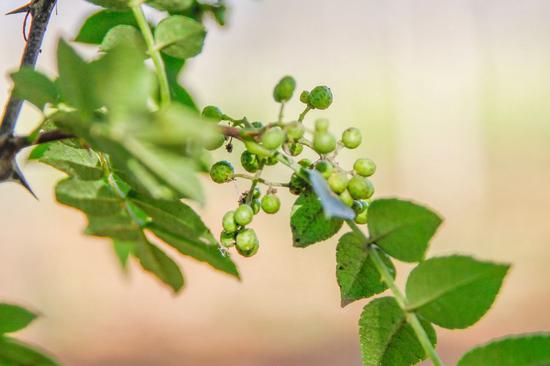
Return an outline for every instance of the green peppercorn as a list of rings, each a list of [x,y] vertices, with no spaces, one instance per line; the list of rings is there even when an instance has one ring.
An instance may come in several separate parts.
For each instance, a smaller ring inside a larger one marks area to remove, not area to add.
[[[329,132],[315,132],[313,142],[313,147],[316,152],[320,154],[326,154],[331,152],[335,150],[336,146],[336,140],[334,136]]]
[[[238,230],[237,224],[234,217],[235,212],[233,211],[229,211],[223,216],[222,221],[222,226],[225,232],[230,233],[234,233]]]
[[[248,225],[252,221],[254,214],[253,208],[250,206],[246,204],[241,204],[237,209],[234,214],[234,218],[235,222],[239,225],[244,226]]]
[[[322,176],[326,179],[330,176],[333,170],[333,165],[329,162],[325,160],[319,160],[315,165],[315,169],[320,172]]]
[[[368,199],[373,195],[374,191],[374,187],[371,182],[366,178],[358,175],[354,175],[351,179],[348,184],[347,188],[354,199]]]
[[[362,158],[355,161],[353,168],[357,174],[366,177],[372,176],[375,172],[376,170],[376,166],[374,162],[370,159],[366,158]]]
[[[278,82],[274,89],[273,94],[274,100],[279,103],[289,101],[292,97],[296,86],[296,82],[293,77],[289,76],[285,76]]]
[[[339,194],[346,190],[349,180],[345,173],[339,172],[334,172],[329,176],[328,180],[328,184],[332,191],[338,194]]]
[[[281,203],[279,197],[274,194],[271,193],[266,195],[262,198],[261,204],[263,211],[269,214],[274,214],[278,212],[280,208]]]
[[[216,163],[211,167],[210,172],[210,176],[213,181],[217,183],[224,183],[232,179],[234,175],[234,168],[231,163],[225,160],[223,160]]]
[[[242,152],[240,159],[241,164],[245,170],[251,173],[258,171],[261,167],[260,159],[257,155],[252,153],[247,150],[246,150]]]
[[[362,137],[361,132],[356,128],[352,127],[345,130],[342,135],[342,142],[345,147],[350,149],[354,149],[358,147],[361,143],[362,141]]]
[[[257,253],[259,247],[259,243],[258,239],[254,230],[250,228],[247,228],[242,230],[237,234],[236,239],[236,248],[239,254],[243,256],[248,257],[252,256]]]
[[[278,127],[273,127],[275,128],[271,128],[264,132],[261,138],[262,145],[266,148],[270,150],[274,150],[280,147],[283,143],[285,139],[285,135],[283,131]]]
[[[331,105],[333,100],[333,96],[331,91],[329,87],[325,86],[318,86],[310,91],[308,100],[309,106],[313,108],[322,110],[327,109]]]
[[[201,113],[203,117],[211,120],[217,122],[221,121],[223,114],[221,110],[218,107],[209,105],[204,108]]]

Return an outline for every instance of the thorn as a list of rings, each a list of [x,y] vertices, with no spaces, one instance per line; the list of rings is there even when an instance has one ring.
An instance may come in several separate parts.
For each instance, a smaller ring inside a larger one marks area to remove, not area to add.
[[[14,158],[12,161],[13,172],[12,173],[12,180],[19,183],[31,193],[34,197],[34,198],[38,200],[38,198],[30,186],[30,185],[24,176]]]
[[[22,13],[27,13],[31,11],[31,9],[32,1],[22,6],[7,13],[4,15],[10,15]]]

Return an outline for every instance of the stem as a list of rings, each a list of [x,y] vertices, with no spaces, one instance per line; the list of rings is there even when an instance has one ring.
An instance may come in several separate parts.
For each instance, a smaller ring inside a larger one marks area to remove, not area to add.
[[[302,122],[304,119],[306,115],[312,108],[308,105],[300,115],[298,119],[299,122]]]
[[[430,341],[418,318],[414,312],[407,312],[407,299],[397,286],[394,280],[384,262],[375,249],[371,245],[367,245],[366,249],[379,273],[383,282],[385,282],[396,299],[397,302],[406,315],[407,320],[413,329],[426,355],[432,362],[436,366],[443,366],[443,363]],[[361,236],[365,242],[370,241],[354,222],[350,220],[346,220],[346,222],[355,233]]]
[[[285,105],[285,102],[281,102],[278,116],[278,122],[281,123],[283,121]]]
[[[56,0],[35,0],[28,6],[32,17],[31,27],[28,40],[20,62],[20,68],[25,67],[29,67],[34,68],[36,64],[40,51],[44,36],[46,32],[50,17],[55,5]],[[15,99],[12,89],[9,99],[5,107],[0,128],[0,135],[13,135],[19,114],[23,104],[23,100]]]
[[[159,51],[155,46],[154,37],[148,23],[140,3],[131,6],[131,8],[137,23],[143,36],[148,49],[148,52],[152,59],[156,72],[159,83],[161,103],[161,106],[165,106],[169,104],[171,100],[170,88],[166,73],[165,66]]]

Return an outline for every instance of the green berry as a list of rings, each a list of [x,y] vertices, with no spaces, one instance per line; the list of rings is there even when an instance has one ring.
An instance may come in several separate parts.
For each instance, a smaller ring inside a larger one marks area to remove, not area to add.
[[[235,212],[233,211],[229,211],[223,216],[222,221],[222,226],[225,232],[230,233],[235,233],[238,229],[236,221],[234,216]]]
[[[351,179],[348,184],[347,188],[351,195],[355,199],[368,199],[373,195],[374,191],[374,187],[371,182],[366,178],[358,175],[354,175]]]
[[[339,194],[345,191],[347,187],[349,182],[348,178],[345,173],[339,172],[334,172],[329,176],[328,180],[328,184],[332,191],[338,194]]]
[[[279,103],[289,101],[292,97],[296,86],[296,82],[293,77],[289,76],[285,76],[278,82],[274,89],[273,94],[274,100]]]
[[[259,199],[254,199],[251,203],[252,208],[255,215],[259,213],[261,207],[261,203]]]
[[[204,147],[208,150],[211,151],[215,150],[221,147],[225,142],[225,136],[222,134],[218,134],[215,138],[207,142]]]
[[[232,179],[234,174],[234,168],[232,164],[225,160],[223,160],[216,163],[211,167],[210,172],[210,176],[213,181],[217,183],[224,183]]]
[[[323,132],[328,130],[330,124],[328,119],[322,118],[320,118],[315,120],[315,131],[318,132]]]
[[[366,224],[367,222],[368,206],[368,202],[362,200],[363,206],[362,210],[358,213],[357,213],[354,221],[358,224]]]
[[[300,166],[306,169],[310,169],[312,165],[312,161],[306,158],[305,158],[300,160],[299,159],[298,163]]]
[[[325,179],[327,179],[331,174],[333,170],[333,167],[331,163],[325,160],[319,160],[315,165],[315,169],[320,172]]]
[[[310,95],[309,91],[305,91],[305,90],[301,92],[300,97],[300,101],[305,104],[309,104],[309,95]]]
[[[252,127],[257,129],[262,128],[263,128],[263,123],[258,121],[254,121],[256,122],[252,122],[251,125]]]
[[[254,214],[253,208],[250,206],[246,204],[241,204],[237,209],[234,214],[234,219],[237,224],[242,226],[246,226],[248,224],[252,221]]]
[[[223,114],[221,110],[218,107],[209,105],[211,106],[206,106],[202,111],[202,115],[203,117],[214,121],[217,122],[221,121]]]
[[[344,190],[343,192],[339,194],[339,197],[342,202],[346,205],[350,207],[352,207],[354,202],[353,198],[350,194],[348,190]]]
[[[273,194],[266,194],[262,199],[261,204],[263,211],[269,214],[274,214],[278,212],[280,208],[281,203],[279,197]]]
[[[294,173],[291,177],[290,180],[289,185],[289,189],[290,193],[297,195],[298,195],[308,188],[308,186],[306,181]]]
[[[304,125],[300,122],[295,122],[293,123],[288,125],[286,128],[287,139],[291,141],[296,141],[303,137],[305,130]]]
[[[362,158],[355,161],[353,168],[356,173],[362,176],[367,177],[371,176],[375,173],[376,169],[376,164],[370,159],[366,158]]]
[[[283,146],[283,150],[288,154],[292,156],[297,156],[302,153],[303,149],[304,149],[302,144],[293,142],[294,143],[288,143]]]
[[[270,150],[274,150],[280,147],[283,143],[285,139],[285,135],[283,131],[278,127],[274,127],[266,131],[262,136],[261,141],[264,147]]]
[[[269,156],[263,159],[262,160],[262,161],[265,165],[272,166],[277,164],[278,162],[276,155],[271,155],[273,156]]]
[[[356,128],[352,127],[345,130],[342,135],[342,142],[345,147],[350,149],[354,149],[356,148],[361,144],[362,140],[362,136],[360,130]]]
[[[259,243],[258,239],[254,230],[250,228],[241,230],[236,237],[236,246],[238,253],[246,257],[253,256],[258,251],[259,247]]]
[[[261,168],[260,160],[258,156],[257,155],[252,153],[247,150],[245,150],[241,155],[241,156],[240,160],[241,164],[245,170],[251,173],[253,173],[257,171]]]
[[[257,199],[261,196],[261,192],[260,188],[256,186],[254,189],[253,194],[253,199]]]
[[[365,207],[363,203],[365,201],[359,200],[354,200],[352,207],[352,208],[356,214],[357,214],[363,211],[364,207]]]
[[[310,107],[323,110],[328,108],[332,104],[333,98],[332,92],[329,87],[325,86],[318,86],[310,91],[308,101]]]
[[[223,247],[228,248],[233,247],[235,244],[235,233],[230,233],[223,231],[222,231],[220,235],[220,242]]]
[[[336,146],[336,140],[334,136],[329,132],[317,132],[314,134],[313,145],[314,150],[320,154],[326,154],[331,152],[335,150]]]

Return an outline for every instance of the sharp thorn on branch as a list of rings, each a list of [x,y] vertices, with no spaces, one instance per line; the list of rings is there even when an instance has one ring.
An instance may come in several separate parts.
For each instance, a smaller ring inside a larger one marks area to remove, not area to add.
[[[23,13],[27,13],[31,12],[32,2],[29,3],[11,11],[5,14],[6,15],[11,15]]]
[[[12,181],[20,183],[23,187],[27,189],[33,196],[34,198],[38,200],[37,196],[33,191],[20,169],[17,162],[14,157],[13,161],[12,162],[13,172],[12,177]]]

